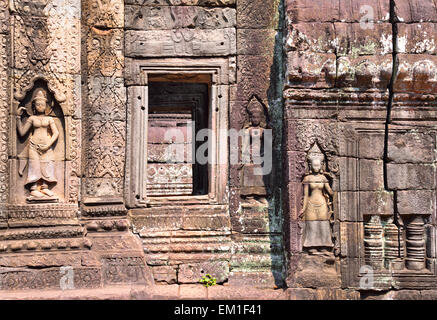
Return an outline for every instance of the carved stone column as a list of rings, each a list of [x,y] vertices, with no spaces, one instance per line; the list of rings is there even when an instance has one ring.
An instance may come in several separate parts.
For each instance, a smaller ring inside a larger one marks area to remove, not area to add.
[[[102,284],[133,283],[143,283],[152,284],[153,280],[147,268],[141,241],[130,231],[124,199],[124,184],[126,153],[126,90],[123,77],[124,59],[124,0],[82,0],[82,36],[84,45],[82,49],[82,65],[83,83],[82,90],[84,126],[84,177],[82,185],[82,194],[81,219],[88,232],[88,238],[93,242],[93,250],[102,267]]]

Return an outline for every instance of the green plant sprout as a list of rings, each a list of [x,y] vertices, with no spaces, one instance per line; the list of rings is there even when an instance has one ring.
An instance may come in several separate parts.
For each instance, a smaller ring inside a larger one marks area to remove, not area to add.
[[[203,284],[206,288],[216,285],[217,283],[216,284],[217,279],[213,277],[209,274],[207,274],[201,278],[199,282]]]

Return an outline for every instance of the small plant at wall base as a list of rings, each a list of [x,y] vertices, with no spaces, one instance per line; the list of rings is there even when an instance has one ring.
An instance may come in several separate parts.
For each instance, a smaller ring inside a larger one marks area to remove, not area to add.
[[[217,279],[213,277],[209,274],[207,274],[201,278],[199,282],[204,285],[204,286],[208,288],[209,287],[216,285],[217,283],[216,284]]]

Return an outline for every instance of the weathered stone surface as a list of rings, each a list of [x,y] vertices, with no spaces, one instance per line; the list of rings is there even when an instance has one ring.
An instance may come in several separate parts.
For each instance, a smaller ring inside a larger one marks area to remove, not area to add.
[[[202,277],[208,274],[215,278],[218,284],[225,282],[228,278],[229,272],[229,262],[225,261],[218,261],[214,262],[207,262],[191,264],[183,264],[179,266],[178,275],[178,283],[199,283]]]
[[[169,285],[177,283],[177,271],[175,267],[171,266],[156,266],[152,268],[154,278],[156,282],[169,284]]]
[[[432,165],[416,164],[394,164],[390,163],[387,165],[388,183],[388,187],[391,189],[403,190],[404,189],[433,189],[435,186],[435,170]]]
[[[337,271],[338,266],[336,260],[333,255],[328,257],[322,256],[310,256],[306,254],[302,254],[298,264],[297,270],[295,276],[295,286],[299,288],[322,288],[327,287],[336,288],[340,288],[341,283],[339,274]]]
[[[252,55],[269,56],[273,55],[274,48],[273,44],[277,35],[277,31],[268,29],[237,29],[237,55]]]
[[[437,23],[428,23],[424,22],[425,23],[415,24],[398,23],[398,52],[408,54],[436,54],[437,50],[436,46],[437,40],[436,31],[437,27]]]
[[[406,0],[395,0],[395,13],[400,22],[404,22],[408,23],[415,22],[417,23],[422,22],[437,22],[437,16],[436,5],[434,1],[430,0],[426,0],[418,2],[410,2]]]
[[[393,193],[385,191],[380,190],[376,191],[363,192],[363,191],[359,192],[359,211],[361,217],[368,215],[386,215],[388,216],[393,214]]]
[[[340,253],[341,257],[356,258],[364,256],[364,248],[363,241],[364,237],[363,224],[359,222],[340,222],[340,232],[341,244]]]
[[[359,162],[359,175],[360,179],[359,186],[360,190],[364,191],[377,190],[383,190],[384,188],[383,162],[380,160],[374,161],[376,160],[370,160],[361,159]]]
[[[400,214],[411,215],[411,214],[428,215],[433,215],[435,211],[435,204],[436,196],[434,191],[430,190],[414,190],[410,191],[397,191],[397,208]]]
[[[425,94],[431,94],[436,92],[437,84],[435,80],[435,71],[437,67],[437,58],[435,55],[421,54],[398,54],[399,63],[398,72],[394,89],[397,92],[409,92]]]
[[[432,163],[435,159],[435,152],[430,151],[435,149],[435,136],[431,133],[413,132],[415,131],[402,134],[398,133],[390,135],[388,143],[388,156],[389,160],[398,163]]]
[[[269,56],[262,56],[240,55],[237,58],[238,69],[237,72],[237,101],[245,101],[249,102],[254,95],[267,106],[268,104],[268,95],[271,84],[270,83],[273,61],[273,57]]]
[[[289,87],[304,88],[312,87],[315,88],[331,88],[335,86],[336,70],[336,58],[335,54],[329,53],[320,54],[307,52],[291,52],[288,54],[287,75],[287,79]]]
[[[341,88],[344,87],[354,87],[363,90],[374,88],[381,90],[385,90],[390,80],[392,72],[392,55],[385,55],[383,56],[360,56],[356,57],[350,56],[341,57],[338,59],[337,74],[337,86]]]
[[[370,134],[368,135],[361,135],[359,139],[359,157],[363,159],[383,159],[384,151],[384,134]]]

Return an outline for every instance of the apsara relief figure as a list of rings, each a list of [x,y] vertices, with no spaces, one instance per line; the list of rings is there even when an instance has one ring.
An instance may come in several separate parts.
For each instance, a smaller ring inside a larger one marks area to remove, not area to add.
[[[47,99],[46,92],[42,89],[37,89],[32,100],[32,108],[34,115],[29,117],[24,121],[21,120],[21,115],[27,110],[23,107],[18,108],[17,123],[17,130],[19,135],[23,137],[30,131],[28,142],[27,179],[25,184],[30,190],[30,197],[27,198],[28,201],[38,201],[57,200],[56,194],[50,190],[50,186],[57,183],[55,175],[54,154],[53,147],[59,136],[59,131],[52,116],[46,115],[50,109],[47,103]],[[25,167],[20,169],[20,175],[23,175]]]
[[[248,116],[248,120],[244,127],[246,131],[244,138],[242,147],[243,155],[243,163],[247,164],[254,163],[259,164],[260,159],[263,155],[263,151],[264,131],[267,126],[266,116],[265,114],[264,107],[254,96],[249,103],[247,107]]]
[[[241,193],[245,198],[246,200],[255,204],[259,201],[265,204],[267,203],[265,198],[266,194],[265,178],[262,174],[262,167],[264,159],[264,137],[267,126],[267,121],[265,108],[261,102],[256,97],[252,97],[247,107],[247,114],[248,118],[244,126],[244,132],[242,143],[242,145],[243,180],[244,188],[242,188]]]
[[[310,254],[329,254],[333,246],[330,220],[333,212],[331,199],[333,193],[328,180],[323,171],[324,161],[325,157],[316,143],[310,150],[307,156],[310,173],[306,175],[303,181],[304,189],[304,195],[303,208],[301,212],[301,216],[305,222],[303,247],[307,249]]]

